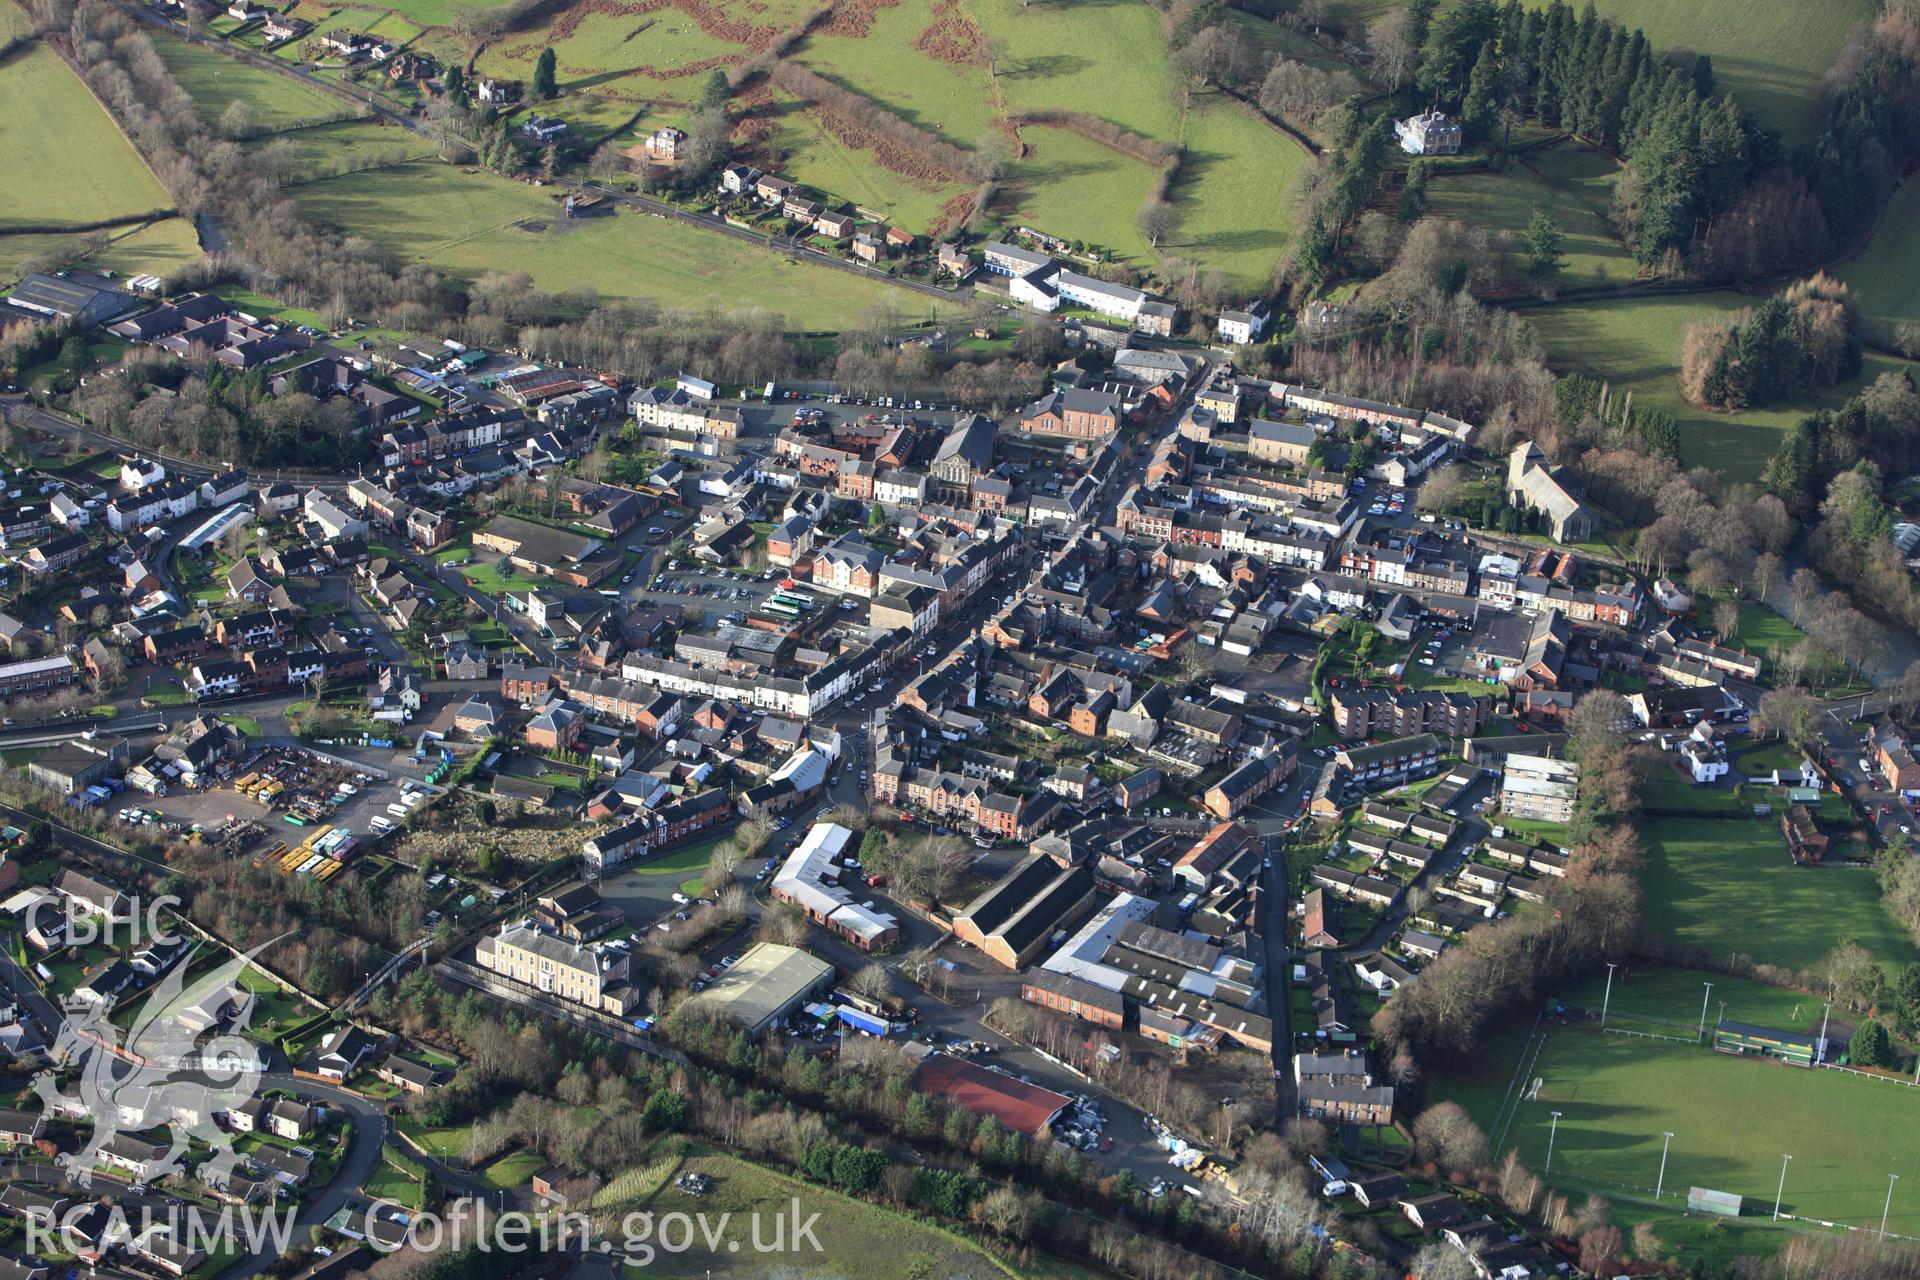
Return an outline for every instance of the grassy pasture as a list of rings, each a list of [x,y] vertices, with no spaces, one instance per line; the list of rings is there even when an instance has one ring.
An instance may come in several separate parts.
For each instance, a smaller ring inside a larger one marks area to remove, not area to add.
[[[1868,334],[1886,341],[1897,323],[1920,321],[1920,240],[1916,240],[1916,228],[1920,228],[1920,192],[1913,183],[1902,183],[1895,191],[1866,246],[1856,256],[1837,265],[1833,273],[1852,287]]]
[[[421,28],[445,25],[451,20],[459,6],[454,0],[395,0],[389,7],[402,18]]]
[[[1084,111],[1155,139],[1178,138],[1181,117],[1168,91],[1170,80],[1158,15],[1149,5],[1131,0],[1092,0],[1088,4],[1020,6],[1019,0],[972,0],[968,7],[981,27],[1003,37],[1010,47],[1005,67],[997,81],[1010,110],[1051,107]]]
[[[303,214],[370,238],[403,256],[472,280],[491,271],[524,270],[543,289],[591,287],[606,296],[651,297],[666,306],[732,309],[750,305],[781,312],[795,328],[824,329],[845,325],[877,297],[902,298],[889,284],[826,268],[792,262],[767,250],[671,220],[624,212],[580,220],[563,233],[554,230],[559,208],[551,196],[527,185],[424,161],[392,170],[347,175],[298,188],[295,196]]]
[[[266,133],[353,113],[351,105],[290,78],[231,58],[208,46],[175,39],[157,39],[152,42],[174,78],[193,99],[204,121],[215,125],[233,102],[243,100],[252,111],[255,131]]]
[[[1836,0],[1819,6],[1817,13],[1801,6],[1758,0],[1597,0],[1599,13],[1644,32],[1656,51],[1688,47],[1711,57],[1718,84],[1781,131],[1788,145],[1809,138],[1812,131],[1811,107],[1819,80],[1837,58],[1854,23],[1872,18],[1879,8],[1872,0]]]
[[[1635,405],[1663,409],[1673,414],[1679,426],[1684,463],[1714,467],[1732,480],[1757,480],[1785,432],[1813,409],[1837,406],[1880,373],[1909,366],[1905,362],[1869,353],[1859,380],[1817,392],[1803,401],[1735,414],[1713,413],[1690,406],[1680,396],[1676,378],[1679,344],[1687,322],[1749,306],[1756,300],[1727,290],[1702,294],[1640,297],[1560,304],[1527,312],[1539,331],[1557,371],[1579,370],[1610,381],[1616,391],[1632,389]]]
[[[1135,215],[1158,177],[1148,166],[1063,128],[1026,127],[1021,131],[1032,152],[1017,169],[1017,182],[1007,189],[1018,221],[1059,235],[1098,243],[1127,258],[1144,258],[1150,250],[1134,224]]]
[[[731,1213],[733,1226],[727,1233],[739,1247],[733,1252],[724,1241],[713,1252],[696,1236],[692,1249],[662,1250],[644,1266],[627,1265],[626,1276],[780,1277],[801,1274],[845,1280],[892,1280],[903,1275],[995,1277],[1083,1277],[1090,1273],[1041,1256],[1019,1267],[988,1255],[964,1236],[692,1143],[680,1168],[705,1174],[713,1181],[710,1190],[695,1202],[663,1189],[648,1205],[657,1213],[701,1211],[712,1221]],[[767,1244],[775,1244],[775,1217],[791,1217],[796,1195],[803,1208],[800,1217],[819,1211],[814,1229],[820,1249],[786,1240],[786,1248],[749,1249],[744,1242],[749,1221],[760,1223]]]
[[[776,104],[781,113],[774,137],[775,144],[788,156],[780,172],[793,181],[878,212],[916,234],[926,234],[939,221],[941,205],[967,188],[960,184],[929,186],[882,168],[871,152],[850,147],[834,136],[816,112],[785,94],[776,94]]]
[[[257,139],[249,145],[256,148],[268,146],[291,148],[296,156],[298,171],[313,178],[328,173],[335,165],[364,162],[368,157],[382,157],[396,153],[423,159],[433,154],[431,144],[398,128],[369,121],[344,121],[299,129]]]
[[[0,132],[0,170],[13,176],[0,200],[0,230],[86,225],[171,208],[171,199],[100,104],[50,47],[35,41],[0,64],[0,117],[13,123]],[[28,180],[33,174],[50,180]]]
[[[983,68],[973,63],[956,63],[939,60],[914,47],[914,41],[934,20],[934,0],[902,0],[899,4],[877,11],[864,37],[818,33],[810,37],[797,52],[797,59],[823,75],[853,87],[879,101],[909,121],[957,145],[971,147],[996,124],[994,86]],[[1010,57],[1002,68],[1002,83],[1020,66],[1018,57]]]
[[[1878,884],[1870,869],[1795,867],[1776,824],[1758,819],[1659,819],[1644,821],[1640,831],[1647,844],[1644,921],[1648,931],[1697,945],[1718,956],[1745,954],[1757,962],[1811,970],[1841,938],[1851,936],[1881,961],[1896,969],[1915,958],[1914,946],[1880,904]]]
[[[126,275],[150,272],[164,277],[171,271],[196,260],[202,255],[192,226],[185,218],[171,217],[125,230],[116,230],[107,249],[86,259],[86,265]],[[73,233],[20,233],[0,236],[0,278],[17,279],[26,261],[71,246],[88,237]]]
[[[1178,231],[1162,249],[1220,271],[1244,289],[1264,291],[1292,232],[1299,203],[1299,182],[1310,166],[1310,157],[1298,144],[1236,104],[1222,100],[1188,119],[1183,169],[1171,193],[1180,215]]]

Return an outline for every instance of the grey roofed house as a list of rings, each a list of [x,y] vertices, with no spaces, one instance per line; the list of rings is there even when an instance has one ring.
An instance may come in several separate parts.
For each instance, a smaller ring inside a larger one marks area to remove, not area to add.
[[[1003,260],[1007,264],[1015,264],[1029,271],[1051,265],[1054,260],[1048,255],[1001,242],[989,242],[982,247],[990,269],[1007,270],[998,260]]]
[[[1185,377],[1191,373],[1193,366],[1192,358],[1172,352],[1126,348],[1115,354],[1113,361],[1116,370],[1123,370],[1141,382],[1157,383],[1176,377]]]
[[[271,1174],[279,1181],[290,1184],[296,1184],[306,1181],[311,1171],[312,1160],[292,1150],[271,1144],[262,1144],[247,1153],[247,1157],[255,1166]]]
[[[12,1216],[25,1219],[32,1218],[50,1222],[56,1220],[71,1202],[70,1197],[27,1182],[15,1181],[0,1193],[0,1210]]]
[[[1249,438],[1259,440],[1268,440],[1281,444],[1295,447],[1310,448],[1320,436],[1309,424],[1291,423],[1262,418],[1250,424],[1248,430]]]
[[[48,1264],[39,1257],[0,1251],[0,1280],[43,1280],[51,1273]]]

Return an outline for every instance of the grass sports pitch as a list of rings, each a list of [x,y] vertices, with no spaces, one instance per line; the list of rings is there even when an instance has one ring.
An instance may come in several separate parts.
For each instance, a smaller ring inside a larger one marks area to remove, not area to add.
[[[1461,1099],[1487,1128],[1498,1152],[1516,1148],[1529,1169],[1546,1170],[1549,1137],[1554,1151],[1546,1181],[1560,1191],[1588,1191],[1678,1216],[1693,1185],[1745,1196],[1744,1216],[1770,1219],[1784,1156],[1790,1154],[1782,1211],[1803,1218],[1878,1229],[1891,1174],[1897,1174],[1888,1231],[1920,1237],[1920,1093],[1902,1084],[1719,1054],[1703,1047],[1599,1030],[1594,1022],[1567,1026],[1548,1021],[1538,1037],[1505,1037],[1505,1074],[1493,1088]],[[1652,1199],[1660,1179],[1663,1134],[1672,1132],[1661,1199]],[[1555,1134],[1551,1112],[1561,1112]],[[1537,1078],[1537,1095],[1525,1097]]]

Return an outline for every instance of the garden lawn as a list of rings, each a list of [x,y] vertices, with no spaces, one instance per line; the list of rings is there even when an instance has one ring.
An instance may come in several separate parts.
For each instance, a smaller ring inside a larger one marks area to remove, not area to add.
[[[350,104],[303,83],[227,56],[211,46],[167,38],[155,38],[152,43],[176,81],[193,99],[203,120],[214,126],[234,101],[245,101],[253,116],[249,134],[275,132],[299,125],[362,114]]]
[[[0,118],[11,122],[0,134],[0,171],[12,176],[0,202],[0,231],[20,229],[52,230],[169,210],[172,200],[101,105],[51,48],[36,40],[0,64]]]
[[[522,1148],[516,1148],[492,1161],[481,1170],[480,1178],[487,1186],[499,1190],[512,1190],[526,1185],[548,1162],[537,1152]]]
[[[1877,881],[1869,868],[1795,867],[1776,824],[1752,819],[1659,818],[1640,825],[1648,852],[1643,876],[1645,928],[1703,948],[1716,958],[1743,954],[1756,962],[1810,970],[1843,938],[1852,937],[1895,972],[1916,957],[1913,944],[1881,906]]]
[[[904,306],[915,300],[884,282],[824,267],[790,261],[770,250],[665,218],[623,211],[582,219],[563,232],[553,230],[559,208],[551,196],[526,185],[433,162],[422,162],[391,170],[354,174],[298,188],[295,198],[303,214],[352,234],[363,235],[407,259],[425,262],[469,280],[500,269],[527,271],[536,287],[552,290],[589,288],[609,297],[651,297],[667,307],[731,309],[759,308],[782,313],[791,329],[833,330],[846,326],[874,301],[884,297]]]
[[[1742,601],[1738,628],[1730,638],[1731,645],[1742,650],[1772,657],[1791,649],[1806,637],[1802,631],[1780,614],[1760,604]]]
[[[112,231],[106,249],[81,259],[76,257],[67,265],[84,265],[125,276],[150,272],[165,277],[201,258],[201,250],[191,223],[182,217],[169,217],[128,229]],[[25,233],[0,235],[0,278],[15,280],[23,273],[23,263],[58,253],[72,255],[81,242],[92,238],[91,233]]]
[[[670,875],[685,876],[689,873],[705,871],[714,848],[722,842],[720,839],[703,842],[649,861],[628,867],[629,872],[644,875]]]
[[[1751,306],[1756,300],[1728,291],[1681,296],[1659,296],[1562,303],[1526,312],[1540,333],[1556,372],[1578,370],[1609,381],[1616,393],[1631,389],[1636,407],[1659,408],[1672,414],[1678,424],[1684,464],[1711,466],[1733,481],[1756,481],[1777,448],[1780,438],[1807,414],[1822,407],[1836,407],[1881,373],[1912,367],[1910,363],[1868,353],[1860,379],[1814,393],[1803,401],[1730,415],[1696,409],[1681,399],[1677,379],[1679,345],[1688,321]]]
[[[1510,164],[1504,171],[1437,175],[1428,185],[1432,213],[1493,230],[1522,234],[1536,210],[1545,212],[1564,232],[1564,262],[1558,281],[1564,288],[1619,283],[1634,279],[1638,268],[1629,251],[1615,238],[1603,215],[1617,164],[1600,152],[1568,142]]]
[[[1568,1027],[1548,1023],[1544,1048],[1525,1076],[1545,1081],[1536,1099],[1518,1103],[1511,1124],[1495,1135],[1498,1150],[1517,1149],[1528,1168],[1543,1169],[1554,1111],[1560,1112],[1550,1182],[1560,1189],[1595,1191],[1679,1216],[1692,1185],[1745,1196],[1745,1216],[1770,1219],[1785,1153],[1794,1156],[1785,1180],[1783,1212],[1856,1226],[1877,1227],[1892,1173],[1902,1175],[1888,1222],[1889,1231],[1920,1233],[1920,1194],[1902,1194],[1920,1172],[1920,1113],[1895,1086],[1834,1071],[1811,1071],[1768,1061],[1735,1058],[1698,1047],[1604,1033],[1591,1023]],[[1490,1073],[1499,1088],[1459,1096],[1486,1123],[1485,1099],[1504,1090],[1519,1056],[1511,1054]],[[1666,1133],[1673,1133],[1660,1202],[1652,1202]],[[1450,1085],[1443,1077],[1436,1092],[1448,1097]]]
[[[370,1197],[389,1201],[400,1206],[417,1210],[424,1208],[422,1185],[391,1164],[381,1160],[361,1189]]]
[[[1641,29],[1659,54],[1685,47],[1710,56],[1719,91],[1732,91],[1737,99],[1783,133],[1786,145],[1812,139],[1813,105],[1819,80],[1838,57],[1853,25],[1873,18],[1879,9],[1873,0],[1830,0],[1815,11],[1773,0],[1598,0],[1598,12],[1623,24],[1627,30]],[[1545,0],[1528,0],[1544,7]]]
[[[399,1130],[430,1155],[443,1160],[458,1160],[463,1158],[472,1132],[472,1126],[460,1125],[437,1128],[428,1127],[409,1119],[403,1119],[398,1122]]]
[[[1853,288],[1868,336],[1887,342],[1898,323],[1920,321],[1920,190],[1913,182],[1903,182],[1895,191],[1867,243],[1856,256],[1836,266],[1832,272]]]

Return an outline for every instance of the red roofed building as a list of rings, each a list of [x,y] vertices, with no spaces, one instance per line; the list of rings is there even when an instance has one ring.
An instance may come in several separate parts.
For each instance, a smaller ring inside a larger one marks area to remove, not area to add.
[[[992,1116],[1005,1127],[1036,1139],[1045,1139],[1050,1132],[1053,1120],[1072,1103],[1067,1096],[987,1069],[966,1060],[941,1053],[933,1053],[924,1058],[913,1079],[912,1088],[929,1095],[943,1098],[979,1116]]]

